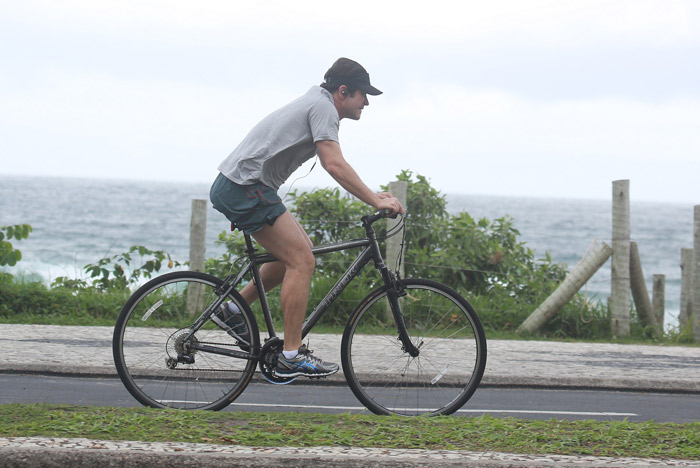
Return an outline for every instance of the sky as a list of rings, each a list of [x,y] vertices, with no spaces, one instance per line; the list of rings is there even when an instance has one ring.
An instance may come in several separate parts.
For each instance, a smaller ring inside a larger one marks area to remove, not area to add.
[[[551,0],[357,1],[113,0],[0,0],[0,175],[31,175],[192,182],[213,182],[219,164],[261,118],[319,84],[330,65],[341,55],[359,61],[369,72],[373,84],[385,93],[371,98],[359,121],[341,120],[340,143],[346,158],[370,187],[377,190],[405,169],[426,176],[441,193],[597,199],[611,198],[613,180],[630,179],[630,199],[700,204],[700,2],[693,0]],[[310,162],[291,176],[298,186],[337,186],[318,164],[309,175]]]

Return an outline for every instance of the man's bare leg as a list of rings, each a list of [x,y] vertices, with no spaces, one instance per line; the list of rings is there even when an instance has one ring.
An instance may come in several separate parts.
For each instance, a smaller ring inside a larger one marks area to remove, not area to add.
[[[282,283],[285,274],[286,268],[282,262],[273,262],[263,265],[260,269],[260,276],[266,292],[274,288]],[[246,286],[239,292],[249,305],[253,303],[258,299],[258,291],[252,281],[246,284]],[[300,231],[306,239],[310,248],[313,244],[307,234],[296,218],[292,217]]]
[[[272,282],[278,281],[282,275],[281,304],[284,317],[284,351],[291,351],[296,350],[302,345],[301,330],[307,307],[311,278],[315,264],[315,260],[311,250],[309,238],[292,215],[287,211],[278,218],[272,226],[266,224],[261,231],[252,234],[256,241],[279,261],[268,266],[265,270],[266,278]],[[250,291],[246,291],[246,300],[252,297]],[[263,279],[263,283],[267,289],[268,285]],[[284,268],[284,272],[281,276],[282,269],[279,265]]]
[[[285,266],[279,262],[274,262],[263,265],[260,269],[260,277],[266,292],[281,284],[286,270]],[[248,304],[251,304],[259,298],[257,289],[252,281],[249,281],[239,293]]]

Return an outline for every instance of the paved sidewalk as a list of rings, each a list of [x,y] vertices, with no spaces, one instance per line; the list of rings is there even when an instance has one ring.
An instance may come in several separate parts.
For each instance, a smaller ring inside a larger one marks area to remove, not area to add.
[[[284,465],[288,467],[448,467],[465,466],[496,467],[646,467],[671,466],[700,467],[700,462],[683,460],[661,460],[626,458],[574,457],[546,455],[532,456],[485,452],[373,449],[333,447],[295,448],[248,447],[195,444],[99,441],[79,439],[25,438],[0,438],[0,467],[62,466],[100,468],[135,466],[170,467],[206,466],[211,467],[266,467]],[[488,344],[488,362],[482,385],[575,388],[599,388],[644,391],[700,392],[700,348],[604,344],[490,340]],[[0,372],[25,372],[76,375],[115,375],[111,347],[112,327],[84,327],[0,324]],[[339,361],[340,335],[311,335],[310,346],[326,359]],[[342,372],[333,377],[340,383],[345,382]]]
[[[684,347],[528,341],[489,340],[487,365],[482,385],[584,388],[700,392],[700,348]],[[98,375],[116,375],[111,350],[112,327],[89,327],[0,324],[0,372],[23,372]],[[340,335],[310,335],[310,346],[317,354],[330,361],[340,362]],[[340,383],[345,381],[342,372],[333,377]]]

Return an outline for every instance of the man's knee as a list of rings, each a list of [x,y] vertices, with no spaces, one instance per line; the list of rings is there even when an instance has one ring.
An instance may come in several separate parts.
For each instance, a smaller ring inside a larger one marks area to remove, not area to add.
[[[300,253],[300,257],[299,268],[305,272],[310,275],[312,274],[315,268],[315,258],[311,250]]]
[[[286,271],[293,271],[308,277],[312,276],[315,266],[315,258],[309,249],[299,249],[283,263]]]

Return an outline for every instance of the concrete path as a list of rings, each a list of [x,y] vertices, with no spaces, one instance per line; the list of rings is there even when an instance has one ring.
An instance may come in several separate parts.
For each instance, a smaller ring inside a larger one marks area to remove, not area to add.
[[[489,340],[487,365],[482,385],[584,388],[700,392],[700,347],[685,347],[529,341]],[[116,375],[111,349],[112,327],[88,327],[0,324],[0,372],[24,372],[95,375]],[[329,361],[340,362],[340,335],[310,335],[310,347],[318,355]],[[335,378],[345,382],[341,371]]]
[[[440,467],[463,466],[506,467],[624,467],[683,466],[700,468],[700,462],[692,461],[589,457],[541,456],[453,451],[370,449],[327,447],[305,448],[262,448],[197,444],[96,441],[80,439],[25,438],[0,438],[0,467],[59,466],[86,467],[166,466],[251,467],[279,466],[298,467],[318,466],[329,467]],[[488,344],[488,363],[482,384],[487,385],[574,388],[595,388],[637,390],[700,392],[700,348],[661,346],[490,340]],[[0,372],[21,372],[79,375],[115,375],[111,347],[112,329],[108,327],[83,327],[0,324]],[[340,337],[332,335],[311,335],[309,346],[325,359],[339,361]],[[335,378],[343,382],[342,372]]]

